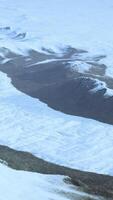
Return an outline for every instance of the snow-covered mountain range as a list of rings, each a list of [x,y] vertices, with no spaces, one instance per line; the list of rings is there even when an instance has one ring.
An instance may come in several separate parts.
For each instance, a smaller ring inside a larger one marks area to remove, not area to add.
[[[27,70],[31,69],[31,75],[36,67],[42,68],[47,65],[55,65],[57,62],[62,63],[69,69],[71,74],[73,73],[74,80],[81,77],[85,79],[87,89],[89,86],[88,79],[95,85],[90,89],[90,93],[94,93],[103,92],[103,101],[110,99],[112,104],[108,105],[108,114],[106,111],[106,116],[111,116],[112,109],[113,87],[113,26],[112,22],[113,16],[113,4],[112,0],[78,0],[54,0],[26,0],[22,1],[8,0],[0,0],[0,71],[0,99],[0,145],[6,145],[17,150],[27,151],[42,159],[61,165],[80,170],[85,171],[105,174],[113,176],[113,124],[113,118],[110,119],[110,124],[101,122],[92,117],[88,119],[89,114],[86,119],[83,115],[77,116],[67,114],[53,109],[43,102],[33,98],[32,95],[28,97],[29,92],[23,92],[16,89],[12,83],[12,75],[17,82],[19,76],[19,81],[24,85],[23,79],[28,79],[26,74],[22,75],[20,66],[24,66]],[[59,196],[59,193],[72,193],[76,193],[74,189],[70,187],[63,182],[63,177],[57,176],[48,176],[26,172],[16,172],[1,164],[0,169],[1,173],[0,178],[0,192],[1,200],[11,199],[12,200],[24,199],[24,191],[27,195],[24,200],[36,200],[37,197],[43,200],[54,199],[72,199],[69,195]],[[33,55],[33,61],[30,57],[30,51],[43,53],[39,59],[37,54]],[[20,68],[18,71],[18,77],[14,70],[12,71],[11,65]],[[11,191],[15,190],[14,194],[9,192],[11,196],[3,195],[7,187],[7,191]],[[66,52],[68,48],[72,48],[67,57]],[[35,80],[31,85],[33,92],[35,85]],[[11,186],[8,180],[12,179]],[[46,82],[44,86],[48,86]],[[38,87],[42,87],[41,83]],[[18,59],[17,63],[14,61]],[[53,76],[49,73],[51,78]],[[33,197],[31,193],[35,194]]]

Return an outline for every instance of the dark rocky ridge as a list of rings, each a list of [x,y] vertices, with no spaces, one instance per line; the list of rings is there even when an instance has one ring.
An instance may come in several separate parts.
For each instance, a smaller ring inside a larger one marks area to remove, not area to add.
[[[66,179],[67,184],[68,183],[71,183],[77,186],[82,190],[90,194],[99,195],[105,197],[105,199],[112,200],[113,198],[113,177],[105,175],[96,174],[94,173],[84,172],[66,167],[57,165],[49,162],[47,162],[39,158],[38,158],[31,154],[27,152],[17,151],[10,148],[6,146],[0,145],[0,159],[4,161],[8,164],[8,166],[14,169],[18,170],[22,170],[40,173],[44,174],[63,175],[70,177],[70,179]]]
[[[29,55],[25,56],[17,55],[11,52],[7,52],[6,56],[12,59],[7,62],[0,65],[0,70],[8,74],[8,75],[12,80],[12,84],[19,90],[31,96],[39,99],[47,104],[54,109],[61,111],[67,114],[81,116],[98,120],[106,123],[113,124],[113,97],[107,98],[103,96],[106,91],[106,89],[101,90],[95,93],[91,93],[90,89],[91,90],[94,86],[94,79],[98,79],[98,80],[106,82],[109,88],[113,88],[113,79],[105,76],[105,72],[106,66],[98,63],[99,59],[103,58],[102,56],[98,57],[98,56],[91,59],[95,61],[89,63],[92,64],[92,68],[88,71],[84,73],[80,73],[76,71],[71,70],[68,64],[68,61],[73,59],[73,56],[76,60],[80,60],[81,54],[85,54],[86,52],[81,50],[77,50],[72,48],[69,48],[64,51],[64,54],[60,57],[53,52],[47,52],[48,54],[41,53],[33,51],[29,51]],[[57,60],[48,63],[38,64],[34,64],[47,59],[55,59]],[[59,58],[64,60],[58,60]]]

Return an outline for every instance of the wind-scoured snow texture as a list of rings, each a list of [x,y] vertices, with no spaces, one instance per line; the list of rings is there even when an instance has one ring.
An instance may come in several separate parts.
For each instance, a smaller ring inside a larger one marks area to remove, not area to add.
[[[13,170],[5,166],[0,164],[0,198],[3,200],[7,200],[5,199],[12,200],[35,200],[39,199],[44,200],[51,200],[49,199],[56,200],[67,200],[71,199],[71,200],[76,198],[77,200],[86,199],[89,197],[93,197],[90,199],[99,199],[96,197],[94,197],[76,190],[77,188],[69,184],[67,184],[62,180],[67,177],[59,176],[42,175],[37,173],[33,173]]]
[[[94,120],[71,116],[55,111],[48,107],[43,103],[38,100],[32,98],[18,91],[11,85],[10,80],[4,73],[0,73],[0,134],[0,144],[6,145],[11,147],[15,149],[21,150],[28,151],[39,157],[49,161],[73,168],[100,173],[103,173],[113,175],[113,135],[113,126],[98,122]]]
[[[86,1],[80,0],[54,0],[56,1],[48,0],[49,1],[43,0],[23,0],[18,1],[12,0],[0,0],[0,38],[0,46],[9,48],[14,51],[20,51],[20,48],[24,53],[24,50],[29,49],[34,49],[38,50],[43,47],[56,49],[61,48],[67,45],[72,46],[76,48],[81,48],[89,51],[90,55],[94,55],[98,54],[108,56],[101,61],[108,66],[106,73],[110,76],[113,76],[113,67],[112,69],[113,61],[113,26],[112,22],[113,16],[113,0],[84,0]]]

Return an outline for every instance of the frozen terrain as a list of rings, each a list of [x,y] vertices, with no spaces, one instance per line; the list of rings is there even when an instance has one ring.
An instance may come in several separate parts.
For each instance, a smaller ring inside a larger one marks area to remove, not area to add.
[[[14,52],[23,56],[28,55],[29,59],[29,55],[28,51],[33,50],[50,55],[50,51],[54,55],[52,59],[43,59],[33,63],[28,60],[29,65],[26,65],[27,68],[41,67],[45,64],[63,61],[74,73],[78,72],[84,75],[87,81],[87,77],[95,82],[95,87],[90,91],[95,93],[104,89],[104,98],[113,98],[112,80],[113,76],[113,25],[112,21],[113,17],[113,4],[112,0],[65,0],[46,0],[22,0],[18,1],[12,0],[0,0],[0,65],[8,64],[12,58],[6,57],[8,50]],[[57,164],[84,171],[113,175],[113,126],[90,119],[75,116],[71,116],[54,110],[38,100],[24,94],[12,86],[10,78],[5,74],[0,71],[0,144],[8,146],[18,150],[30,152],[40,158]],[[25,172],[18,172],[0,164],[0,195],[3,200],[18,200],[20,199],[35,200],[40,197],[41,200],[74,199],[78,192],[73,187],[66,184],[62,179],[65,177],[36,174]],[[86,52],[78,56],[73,55],[68,58],[62,58],[68,47],[73,47],[73,49],[82,49]]]
[[[62,48],[68,45],[72,46],[76,48],[81,48],[85,50],[89,51],[89,55],[104,55],[107,57],[102,60],[108,67],[106,71],[106,75],[113,76],[113,71],[112,67],[113,61],[113,51],[112,44],[113,26],[112,22],[113,16],[113,4],[112,0],[91,0],[93,1],[87,0],[69,0],[66,1],[62,0],[57,0],[53,2],[52,0],[48,0],[48,3],[44,0],[33,1],[29,0],[22,1],[8,0],[0,0],[0,45],[16,51],[24,53],[26,49],[34,49],[39,50],[43,47],[61,51],[62,53]]]
[[[2,116],[0,119],[0,144],[6,145],[19,150],[25,150],[30,152],[39,157],[52,162],[78,169],[100,173],[103,173],[113,175],[112,167],[113,159],[112,155],[113,153],[113,126],[98,122],[94,120],[71,116],[55,111],[45,105],[38,100],[32,98],[18,91],[11,85],[10,80],[6,75],[1,72],[0,75],[0,115]]]
[[[13,170],[9,168],[6,166],[0,164],[0,198],[3,200],[7,200],[5,199],[12,200],[37,200],[37,199],[48,200],[52,199],[53,200],[74,200],[76,196],[76,200],[86,199],[91,197],[92,200],[98,200],[98,198],[92,196],[76,190],[78,189],[70,184],[66,184],[63,179],[67,177],[62,176],[42,175],[42,174],[19,171]]]

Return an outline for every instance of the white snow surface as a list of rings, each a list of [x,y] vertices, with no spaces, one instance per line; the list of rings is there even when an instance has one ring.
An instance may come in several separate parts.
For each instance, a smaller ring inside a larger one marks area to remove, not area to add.
[[[5,166],[0,164],[0,199],[3,200],[30,200],[38,200],[36,199],[45,200],[59,200],[71,200],[76,198],[76,200],[80,200],[84,198],[85,199],[84,197],[93,197],[93,199],[101,199],[94,196],[94,197],[90,195],[84,193],[77,190],[77,188],[69,184],[67,184],[62,180],[67,177],[62,176],[44,175],[36,173],[27,172],[23,171],[19,171],[13,170]]]
[[[20,92],[13,87],[9,79],[4,73],[0,72],[0,133],[0,144],[8,146],[18,150],[28,151],[39,157],[49,161],[55,163],[73,168],[100,173],[108,174],[113,175],[113,126],[99,122],[94,120],[73,116],[67,115],[53,110],[43,103],[36,99],[34,99]]]
[[[60,61],[64,62],[70,60],[68,59],[46,59],[46,60],[34,63],[30,65],[27,65],[27,67],[38,66],[36,65],[41,65],[53,62],[62,62]],[[1,61],[1,64],[7,62],[7,59],[4,59],[2,63]]]
[[[112,98],[113,94],[113,89],[108,88],[106,83],[97,79],[90,78],[94,81],[94,88],[90,90],[90,91],[95,93],[99,91],[99,90],[103,90],[104,89],[105,90],[104,97],[108,97],[109,99],[110,95]]]
[[[72,61],[67,63],[71,64],[70,65],[73,71],[77,70],[78,72],[83,73],[89,71],[91,69],[92,65],[84,62],[82,61]]]
[[[20,50],[24,53],[26,49],[32,49],[41,50],[42,47],[58,50],[68,45],[70,45],[76,48],[80,48],[89,51],[90,55],[105,55],[108,56],[101,61],[108,66],[106,74],[113,77],[113,25],[112,21],[113,17],[113,0],[78,0],[46,0],[23,0],[16,1],[14,0],[0,0],[0,46],[10,48],[8,49],[19,52]],[[3,27],[11,27],[6,29]]]

